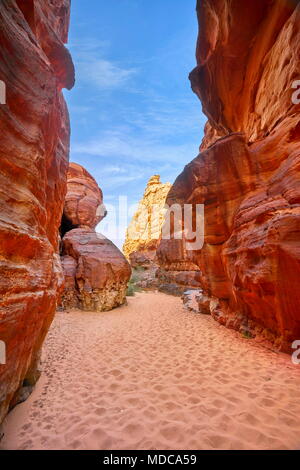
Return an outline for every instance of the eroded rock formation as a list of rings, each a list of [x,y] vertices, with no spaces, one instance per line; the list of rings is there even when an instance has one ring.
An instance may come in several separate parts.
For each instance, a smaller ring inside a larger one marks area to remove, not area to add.
[[[132,219],[127,230],[126,239],[123,247],[123,251],[133,267],[140,266],[148,268],[157,262],[156,255],[156,251],[159,241],[161,233],[161,229],[164,218],[164,209],[167,195],[171,187],[171,183],[161,183],[159,175],[154,175],[149,180],[144,193],[143,197],[140,201],[137,210]]]
[[[175,277],[187,272],[190,287],[190,276],[203,290],[206,301],[210,298],[210,313],[224,325],[238,329],[249,328],[254,335],[261,335],[271,340],[281,349],[288,350],[293,340],[300,338],[300,292],[298,285],[300,278],[300,139],[299,104],[291,99],[295,93],[294,82],[300,79],[300,2],[288,0],[242,2],[238,0],[198,1],[199,36],[197,47],[197,66],[190,75],[193,90],[202,102],[204,111],[209,119],[199,155],[186,167],[171,189],[167,202],[205,204],[205,243],[202,250],[187,251],[183,240],[162,240],[158,252],[162,273]]]
[[[118,248],[109,240],[101,234],[95,232],[95,227],[106,214],[101,190],[92,176],[81,166],[71,162],[68,173],[67,191],[61,229],[62,238],[62,263],[65,275],[65,287],[61,304],[64,309],[78,308],[87,311],[106,311],[125,303],[127,285],[131,272],[129,264]]]
[[[94,229],[99,222],[105,217],[106,213],[105,207],[103,204],[103,195],[94,178],[81,166],[75,163],[71,162],[69,166],[67,178],[67,192],[65,200],[62,225],[62,236],[66,232],[73,228],[81,227],[82,228],[90,228]]]
[[[56,0],[49,2],[41,0],[2,0],[0,11],[0,80],[6,84],[6,104],[0,106],[0,329],[0,340],[6,343],[6,365],[0,365],[0,423],[10,407],[24,397],[38,377],[38,364],[41,346],[53,318],[58,297],[62,288],[63,276],[58,253],[58,233],[65,197],[69,147],[69,120],[67,110],[61,90],[64,86],[69,89],[74,85],[74,69],[70,55],[64,44],[67,40],[70,4],[68,0]]]

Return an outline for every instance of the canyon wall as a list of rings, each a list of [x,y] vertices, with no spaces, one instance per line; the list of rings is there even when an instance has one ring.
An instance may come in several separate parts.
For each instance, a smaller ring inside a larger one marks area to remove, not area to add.
[[[131,269],[125,257],[115,245],[100,233],[95,231],[95,227],[106,215],[106,210],[103,204],[103,194],[93,177],[81,166],[70,162],[67,178],[67,190],[61,228],[62,243],[61,250],[61,257],[65,278],[65,288],[62,296],[61,307],[66,310],[76,308],[86,311],[106,311],[121,305],[125,302],[127,285],[131,274]]]
[[[161,183],[159,175],[154,175],[149,180],[145,189],[143,197],[140,201],[137,210],[132,218],[127,230],[125,242],[123,247],[123,251],[133,267],[139,266],[148,267],[157,262],[156,255],[156,250],[159,242],[164,216],[164,208],[167,195],[171,187],[171,183]]]
[[[193,90],[201,100],[208,121],[199,155],[187,165],[172,187],[167,200],[168,204],[177,203],[205,204],[205,230],[204,245],[201,250],[187,250],[185,240],[162,240],[158,252],[161,273],[171,282],[178,276],[187,286],[198,285],[203,291],[203,310],[209,310],[215,319],[227,326],[269,339],[280,349],[288,351],[292,341],[300,338],[300,291],[298,287],[300,280],[300,142],[299,101],[295,100],[295,81],[300,79],[300,3],[294,0],[254,0],[248,3],[237,0],[202,0],[197,3],[199,34],[197,46],[197,67],[189,74]]]
[[[63,276],[58,253],[59,244],[58,235],[65,195],[69,148],[69,120],[66,105],[61,91],[64,87],[70,89],[74,83],[74,67],[69,53],[63,44],[67,42],[70,6],[69,0],[56,0],[49,2],[42,0],[2,0],[0,11],[0,80],[6,84],[6,104],[0,105],[0,330],[0,340],[6,344],[6,364],[0,365],[0,423],[10,406],[23,399],[37,379],[40,349],[55,312],[57,300],[63,283]]]

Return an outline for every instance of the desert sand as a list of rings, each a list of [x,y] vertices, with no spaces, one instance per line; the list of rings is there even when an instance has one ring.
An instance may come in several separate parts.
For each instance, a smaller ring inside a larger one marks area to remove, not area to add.
[[[43,374],[34,392],[26,402],[16,407],[7,417],[1,431],[4,435],[0,449],[231,449],[300,449],[300,366],[293,365],[288,355],[273,352],[231,330],[224,328],[208,316],[193,314],[184,310],[180,299],[158,293],[141,293],[129,299],[127,305],[107,313],[58,312],[45,344],[43,354]]]

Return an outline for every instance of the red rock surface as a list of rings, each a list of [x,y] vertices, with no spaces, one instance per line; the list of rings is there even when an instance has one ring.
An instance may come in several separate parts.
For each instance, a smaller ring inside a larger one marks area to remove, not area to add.
[[[69,140],[69,122],[67,109],[61,91],[63,87],[71,88],[74,82],[74,69],[70,55],[63,43],[67,41],[70,5],[68,0],[57,0],[50,2],[39,0],[26,1],[2,0],[0,11],[0,79],[5,82],[7,89],[7,105],[0,105],[0,158],[1,162],[0,175],[0,340],[7,344],[6,365],[0,365],[0,422],[11,405],[17,401],[23,385],[30,387],[38,376],[37,367],[41,346],[54,315],[57,299],[63,283],[63,276],[58,254],[58,229],[60,224],[66,188],[66,174],[68,166]]]
[[[198,1],[199,36],[197,47],[197,66],[190,75],[192,88],[202,101],[204,111],[209,118],[199,156],[186,167],[173,186],[167,202],[205,204],[205,243],[202,250],[186,251],[184,242],[176,240],[162,240],[158,252],[162,272],[179,275],[183,271],[190,271],[193,279],[197,277],[199,285],[211,300],[210,309],[213,316],[227,326],[243,330],[246,326],[255,335],[261,335],[273,341],[281,349],[288,350],[292,340],[300,338],[300,237],[300,138],[299,105],[292,103],[292,83],[300,77],[300,2],[288,0],[271,2],[264,0],[247,2],[223,0]]]
[[[66,234],[63,240],[63,263],[67,279],[67,284],[62,303],[64,308],[72,308],[76,307],[86,311],[106,311],[123,304],[126,299],[126,294],[127,286],[131,273],[131,269],[126,259],[120,251],[112,242],[102,235],[90,229],[79,229],[72,230]]]
[[[103,205],[103,195],[94,178],[81,166],[75,163],[70,163],[67,178],[67,192],[64,209],[64,216],[66,225],[70,227],[95,228],[105,215],[105,208]]]
[[[65,275],[65,287],[61,303],[63,309],[78,308],[87,311],[102,311],[109,310],[124,303],[126,299],[126,289],[131,273],[131,269],[126,259],[119,249],[109,240],[100,234],[95,232],[95,227],[106,214],[102,192],[95,180],[81,165],[70,163],[68,174],[67,189],[61,232],[64,236],[62,242],[62,263]]]

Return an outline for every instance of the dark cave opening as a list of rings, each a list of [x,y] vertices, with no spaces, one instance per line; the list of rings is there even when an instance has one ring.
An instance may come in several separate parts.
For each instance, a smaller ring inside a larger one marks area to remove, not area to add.
[[[60,228],[60,235],[62,239],[66,233],[73,229],[78,228],[78,225],[74,225],[66,216],[63,212]]]

